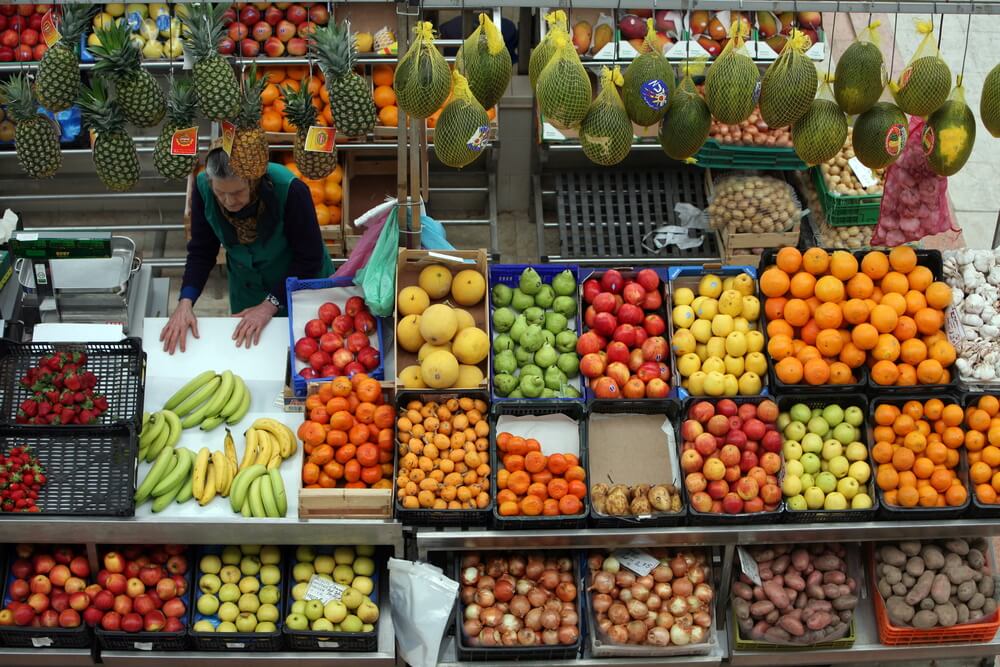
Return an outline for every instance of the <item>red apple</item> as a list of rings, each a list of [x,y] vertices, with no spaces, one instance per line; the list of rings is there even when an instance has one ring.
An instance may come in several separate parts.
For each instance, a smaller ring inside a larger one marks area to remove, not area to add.
[[[271,25],[263,21],[260,21],[253,25],[251,33],[253,39],[259,42],[264,42],[272,36],[272,29]]]
[[[54,628],[59,627],[59,613],[52,609],[47,609],[41,613],[40,617],[36,620],[39,627]],[[34,621],[33,625],[37,624]]]
[[[9,29],[13,30],[19,34],[24,30],[28,28],[28,24],[26,19],[22,16],[15,16],[9,19],[8,24]]]
[[[168,616],[162,630],[163,632],[172,633],[180,632],[184,630],[184,624],[178,617],[170,617]]]
[[[72,560],[74,555],[71,548],[63,546],[58,546],[54,548],[52,555],[57,564],[68,565]]]
[[[639,367],[636,374],[644,383],[647,383],[654,379],[659,379],[660,373],[659,365],[655,362],[643,362]]]
[[[59,613],[70,606],[70,594],[68,594],[63,591],[55,590],[50,597],[50,607]],[[87,602],[89,607],[89,596]]]
[[[29,605],[25,604],[19,606],[13,610],[13,619],[16,626],[25,626],[30,625],[35,618],[35,612]]]
[[[119,631],[121,628],[122,615],[115,611],[110,611],[105,613],[100,622],[102,629],[109,631]]]
[[[775,430],[771,430],[766,432],[761,440],[761,447],[767,452],[773,452],[775,453],[780,452],[782,444],[781,435]]]
[[[342,368],[346,367],[350,363],[354,361],[354,355],[347,348],[342,348],[333,353],[331,358],[333,364]]]
[[[145,586],[141,580],[137,578],[131,578],[127,580],[126,595],[131,598],[135,598],[145,592]]]
[[[353,361],[344,366],[344,375],[352,376],[357,373],[365,373],[366,369],[359,361]]]
[[[173,580],[175,584],[176,596],[181,597],[186,593],[187,589],[187,581],[183,575],[171,575],[171,579]]]
[[[13,576],[19,579],[27,579],[34,574],[32,563],[26,559],[16,559],[11,565],[10,569]]]
[[[71,560],[69,567],[72,574],[77,577],[84,578],[90,575],[90,569],[88,560],[82,556],[77,556]]]
[[[681,454],[681,464],[682,470],[686,473],[696,473],[701,474],[700,471],[703,465],[704,460],[701,454],[695,449],[688,449]]]
[[[227,26],[238,19],[238,16],[236,11],[233,7],[229,7],[223,12],[222,17],[222,22],[224,26]]]
[[[727,467],[736,466],[739,464],[741,457],[741,453],[738,447],[731,445],[724,445],[719,453],[719,458]]]
[[[640,325],[644,317],[644,313],[641,307],[628,303],[622,303],[618,309],[616,315],[620,322],[636,325]]]
[[[610,269],[603,274],[600,279],[601,288],[605,291],[616,294],[620,293],[624,285],[624,281],[620,272],[614,269]]]
[[[249,33],[249,29],[247,25],[241,22],[234,22],[229,25],[227,36],[235,42],[240,42],[248,37]]]
[[[757,415],[759,419],[767,423],[773,423],[777,420],[779,412],[776,403],[770,400],[763,400],[757,407]]]
[[[4,609],[0,609],[0,627],[5,626],[9,626],[14,625],[14,614],[12,609],[8,608]]]
[[[7,28],[0,37],[0,42],[6,47],[13,49],[19,45],[18,33],[15,30]]]
[[[609,312],[598,312],[594,319],[593,329],[600,335],[606,338],[610,338],[613,334],[618,322],[615,317]]]
[[[337,350],[344,346],[344,341],[341,335],[333,332],[327,332],[322,335],[319,340],[318,349],[321,350],[329,355],[331,355]],[[312,339],[299,339],[301,340],[307,340],[312,341]]]
[[[377,325],[375,318],[366,310],[359,312],[354,316],[354,326],[355,330],[370,335],[376,331]]]
[[[644,362],[642,356],[641,349],[632,349],[629,355],[629,359],[627,364],[633,373],[637,373],[638,370]]]
[[[325,302],[318,309],[318,318],[327,325],[332,324],[334,318],[342,314],[340,307],[334,303],[330,302]]]
[[[309,20],[319,25],[326,25],[329,20],[329,13],[326,7],[321,4],[315,4],[309,8],[308,14]]]
[[[123,574],[113,573],[108,576],[106,582],[106,588],[113,594],[117,596],[125,593],[128,581]]]
[[[589,331],[579,336],[581,337],[577,340],[576,351],[581,357],[591,353],[595,353],[605,348],[605,341],[595,332]]]
[[[620,386],[614,379],[605,376],[598,379],[594,382],[593,389],[596,396],[601,399],[612,399],[620,397]]]
[[[619,324],[613,334],[613,340],[622,342],[623,343],[630,348],[636,347],[636,328],[631,324]]]
[[[743,430],[746,434],[748,439],[755,440],[760,440],[764,437],[766,430],[763,422],[755,418],[753,418],[746,421],[743,425]]]
[[[729,427],[728,418],[721,414],[716,414],[708,420],[707,429],[712,435],[720,436],[724,436],[728,433]]]
[[[584,282],[582,290],[584,301],[589,304],[593,303],[594,300],[601,291],[600,283],[597,280],[589,279]]]
[[[315,370],[310,367],[307,367],[300,370],[298,374],[304,379],[309,380],[314,379],[320,377]]]
[[[681,426],[681,437],[686,441],[693,442],[695,438],[703,433],[704,429],[701,423],[694,419],[686,419]]]
[[[642,345],[648,340],[649,336],[643,327],[637,326],[635,329],[635,347],[640,348],[641,350]]]
[[[756,481],[752,478],[747,477],[739,480],[736,484],[736,493],[742,500],[747,501],[757,497],[760,490]]]
[[[645,398],[646,392],[646,384],[636,376],[631,376],[622,387],[622,394],[625,398],[636,399]]]
[[[281,57],[285,52],[285,44],[275,36],[271,36],[263,43],[263,50],[268,57]]]
[[[252,39],[244,39],[239,42],[241,55],[245,57],[256,57],[260,51],[260,44]]]
[[[31,594],[30,585],[26,580],[20,578],[13,580],[8,588],[8,592],[12,600],[19,601],[24,601]]]
[[[646,292],[644,288],[637,283],[629,283],[623,288],[622,295],[625,302],[633,305],[640,306],[644,301],[646,297]]]
[[[765,510],[764,502],[760,496],[756,496],[746,500],[744,502],[743,512],[748,513],[755,513]]]
[[[58,626],[65,628],[73,628],[78,627],[81,623],[80,611],[84,610],[75,608],[62,611],[58,617]]]
[[[125,569],[123,573],[126,578],[131,578],[138,577],[144,565],[138,561],[132,560],[126,561]]]
[[[352,332],[354,333],[349,334],[345,341],[345,346],[351,353],[356,354],[362,349],[368,346],[369,342],[366,334],[359,331]]]
[[[164,626],[166,622],[166,618],[162,611],[154,610],[144,615],[143,629],[148,632],[156,632],[161,630]]]
[[[694,472],[685,476],[685,487],[689,494],[692,494],[702,492],[706,490],[709,483],[702,473],[698,472]]]
[[[317,24],[307,21],[297,25],[297,37],[307,40],[314,34],[317,28]]]
[[[716,409],[718,413],[727,417],[736,416],[738,412],[738,408],[735,402],[730,399],[721,399],[718,403]]]
[[[147,565],[149,566],[142,567],[138,576],[138,577],[145,586],[154,587],[163,575],[161,568],[157,565]]]
[[[281,20],[277,25],[275,29],[275,35],[282,42],[286,43],[294,37],[296,36],[297,29],[295,24],[292,23],[287,20]]]
[[[235,54],[236,48],[236,42],[227,36],[219,40],[217,49],[220,54],[227,55]]]
[[[365,367],[366,371],[371,371],[377,368],[380,362],[380,355],[377,349],[370,346],[367,346],[358,352],[357,360]]]
[[[77,592],[69,596],[69,606],[80,613],[90,606],[90,598],[85,592]]]
[[[692,493],[690,500],[691,505],[694,510],[701,513],[707,513],[711,512],[712,506],[712,497],[703,491]]]
[[[729,484],[724,480],[713,480],[708,483],[707,490],[708,495],[714,500],[722,500],[729,491]]]
[[[708,422],[715,413],[715,408],[713,404],[707,401],[699,401],[692,406],[689,410],[689,418],[694,419],[703,424],[707,424]]]
[[[284,12],[272,5],[264,11],[263,18],[269,25],[276,26],[284,17]]]
[[[618,341],[613,341],[608,344],[606,351],[607,355],[607,361],[610,363],[617,362],[627,364],[629,360],[630,354],[629,349],[627,345]]]
[[[183,616],[186,610],[186,608],[183,601],[179,598],[174,597],[174,598],[167,600],[164,604],[162,610],[166,617],[174,617],[179,618]]]
[[[614,380],[618,385],[620,390],[623,390],[624,386],[630,378],[631,374],[626,364],[621,362],[610,362],[605,370],[605,374]]]
[[[47,554],[38,554],[33,559],[33,570],[35,574],[47,574],[55,567],[56,563],[53,557]]]
[[[307,322],[304,328],[305,335],[311,338],[318,340],[329,330],[325,321],[321,319],[312,319]]]
[[[763,469],[758,465],[757,465],[750,468],[747,472],[745,476],[754,479],[757,483],[759,488],[762,488],[767,482],[767,475]]]
[[[149,612],[155,610],[157,607],[150,595],[146,594],[142,594],[133,599],[133,610],[140,615],[144,615]]]
[[[21,33],[21,44],[26,46],[33,47],[38,44],[39,36],[38,30],[26,28]]]
[[[286,47],[288,54],[291,56],[304,56],[308,50],[308,44],[306,40],[300,37],[293,37],[288,40]]]
[[[104,615],[103,611],[95,607],[90,607],[83,612],[83,620],[88,626],[93,627],[99,623]]]
[[[646,311],[655,311],[660,310],[663,305],[663,298],[659,290],[646,292],[646,296],[641,306]]]
[[[746,435],[742,430],[734,429],[728,432],[725,437],[725,441],[727,444],[734,445],[739,448],[744,448],[748,442]]]
[[[696,449],[701,456],[706,457],[713,455],[716,451],[718,449],[715,438],[711,433],[703,433],[694,439],[694,445]]]
[[[50,599],[47,594],[40,592],[35,592],[28,598],[27,603],[34,611],[36,614],[40,614],[50,608]]]
[[[169,578],[163,578],[156,583],[156,593],[160,599],[166,601],[176,597],[176,586],[173,580]]]
[[[297,25],[308,19],[308,11],[301,5],[297,4],[293,4],[284,12],[287,20],[296,25]]]
[[[617,305],[614,296],[611,292],[601,292],[594,298],[593,306],[598,313],[603,312],[613,313]]]
[[[135,633],[142,631],[143,627],[143,619],[141,615],[135,612],[131,612],[123,616],[121,620],[121,630],[126,632]]]
[[[177,574],[182,575],[186,573],[188,568],[188,564],[186,556],[179,554],[171,554],[167,560],[165,566],[166,571],[171,575]]]
[[[354,316],[352,315],[342,314],[334,319],[332,326],[334,332],[338,333],[342,336],[346,336],[354,331]]]
[[[93,603],[95,607],[102,611],[106,611],[112,609],[114,605],[114,596],[109,590],[102,590],[93,598]]]
[[[661,336],[666,330],[665,322],[661,316],[656,314],[648,314],[644,319],[642,325],[647,334],[652,337]]]
[[[660,279],[658,274],[652,269],[647,268],[639,271],[636,277],[636,282],[644,288],[648,292],[657,290],[660,284]]]
[[[313,353],[308,360],[310,367],[317,371],[321,370],[323,366],[329,364],[331,361],[331,356],[324,351],[320,350]]]
[[[126,614],[131,612],[133,608],[133,601],[131,597],[123,594],[115,597],[113,608],[114,611],[123,616]]]
[[[40,574],[33,577],[30,582],[30,589],[31,593],[48,595],[52,590],[52,584],[48,577]]]
[[[261,15],[259,10],[252,5],[247,5],[243,6],[239,13],[239,21],[247,25],[253,25],[257,23],[261,20]]]
[[[768,483],[761,487],[760,492],[760,496],[764,503],[769,505],[776,504],[780,501],[782,493],[780,488],[774,483]]]
[[[781,467],[781,457],[779,454],[772,452],[764,452],[760,458],[760,466],[769,474],[777,474]]]
[[[728,514],[738,514],[743,512],[743,501],[737,493],[731,492],[726,494],[722,501],[723,507],[723,511]]]
[[[596,353],[588,353],[582,357],[579,367],[581,374],[588,378],[596,378],[603,375],[606,365],[603,359]]]

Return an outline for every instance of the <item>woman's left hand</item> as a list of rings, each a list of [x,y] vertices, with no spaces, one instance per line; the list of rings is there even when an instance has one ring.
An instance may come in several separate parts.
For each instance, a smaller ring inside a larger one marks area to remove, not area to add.
[[[258,344],[263,330],[277,312],[277,308],[267,300],[255,306],[244,310],[233,315],[242,318],[240,322],[236,327],[232,337],[238,347],[244,346],[248,348]]]

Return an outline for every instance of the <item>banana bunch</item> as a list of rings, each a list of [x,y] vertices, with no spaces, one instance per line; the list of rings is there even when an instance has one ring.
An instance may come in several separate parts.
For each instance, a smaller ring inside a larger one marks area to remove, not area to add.
[[[148,462],[157,459],[163,450],[173,450],[180,438],[183,427],[180,418],[175,412],[166,409],[159,412],[143,414],[142,428],[140,432],[138,458]]]
[[[258,418],[245,433],[245,446],[244,455],[239,467],[240,472],[255,464],[263,464],[268,470],[277,468],[283,460],[293,456],[297,450],[297,438],[289,427],[277,420],[269,418]]]
[[[180,423],[183,429],[199,426],[204,431],[210,431],[225,422],[230,425],[238,423],[248,412],[252,399],[248,388],[242,378],[228,370],[219,375],[212,370],[204,372],[193,378],[176,392],[164,405],[164,410],[171,410],[181,419]]]
[[[192,494],[202,507],[210,502],[216,495],[228,496],[238,470],[236,456],[235,444],[229,429],[227,427],[224,442],[224,450],[211,452],[208,448],[201,448],[196,456],[192,474]]]
[[[193,493],[191,472],[195,462],[195,454],[186,448],[163,447],[160,449],[149,472],[136,491],[134,498],[137,504],[141,504],[152,497],[153,501],[152,510],[159,513],[175,500],[181,504],[191,498]]]
[[[278,467],[268,469],[265,465],[257,463],[240,470],[233,481],[229,498],[232,509],[241,513],[244,517],[267,518],[285,517],[287,509],[287,503],[284,485]]]

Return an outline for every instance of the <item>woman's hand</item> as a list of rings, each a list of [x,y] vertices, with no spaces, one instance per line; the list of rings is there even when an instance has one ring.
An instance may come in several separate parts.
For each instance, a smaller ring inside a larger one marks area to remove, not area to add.
[[[178,345],[182,354],[186,349],[186,341],[188,329],[192,331],[194,338],[199,338],[197,319],[193,311],[193,302],[189,299],[181,299],[175,310],[162,330],[159,339],[164,345],[163,349],[169,354],[173,355]]]
[[[237,325],[232,337],[238,347],[244,346],[248,348],[259,343],[260,337],[263,330],[277,312],[277,308],[266,300],[256,306],[243,310],[233,316],[242,318],[241,322]]]

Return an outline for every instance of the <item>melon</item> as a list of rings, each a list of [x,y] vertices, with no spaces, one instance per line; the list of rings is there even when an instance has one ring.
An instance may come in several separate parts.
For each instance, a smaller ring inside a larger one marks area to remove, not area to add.
[[[440,345],[436,345],[426,341],[420,348],[417,354],[417,361],[421,362],[430,354],[437,351],[446,351],[450,352],[453,350],[450,342]]]
[[[705,100],[699,94],[690,76],[685,76],[674,93],[670,107],[660,126],[659,139],[661,146],[668,156],[676,160],[685,160],[695,155],[703,145],[709,134],[711,126],[711,114]]]
[[[406,316],[399,320],[397,327],[396,337],[399,344],[404,350],[414,353],[418,352],[425,342],[425,340],[420,331],[422,315],[411,314]]]
[[[457,330],[457,318],[451,306],[444,304],[434,304],[426,309],[421,317],[419,328],[420,335],[426,341],[436,345],[443,345],[451,341]]]
[[[452,281],[452,275],[450,270],[446,266],[439,264],[434,264],[428,266],[421,270],[418,279],[418,285],[426,292],[427,296],[433,299],[440,299],[446,297],[450,290]]]
[[[980,105],[980,116],[983,124],[993,137],[1000,137],[1000,65],[996,65],[988,74],[982,87]]]
[[[970,157],[975,140],[976,130],[975,119],[971,110],[965,102],[962,90],[959,86],[947,101],[929,117],[924,127],[921,138],[924,151],[931,169],[939,175],[947,177],[955,174],[963,167]]]
[[[472,314],[465,310],[456,308],[454,311],[458,322],[457,331],[461,331],[467,328],[476,326],[475,320]]]
[[[539,108],[545,119],[566,128],[577,127],[586,115],[592,100],[592,89],[590,80],[568,35],[555,34],[554,38],[555,52],[539,76],[536,89],[536,96]]]
[[[452,344],[452,353],[463,364],[475,365],[484,360],[488,354],[491,346],[489,337],[483,330],[476,327],[472,327],[461,330],[457,333]]]
[[[762,119],[772,130],[792,125],[808,111],[816,95],[818,79],[815,65],[804,53],[810,44],[809,38],[797,30],[793,29],[792,36],[779,56],[766,70],[761,83],[759,105]]]
[[[851,115],[860,114],[868,110],[878,101],[885,86],[885,69],[881,49],[872,42],[864,41],[855,41],[845,51],[837,63],[833,88],[836,101],[844,113]]]
[[[445,351],[437,351],[427,356],[424,361],[420,364],[421,378],[428,387],[436,389],[449,388],[454,386],[459,376],[459,364],[456,358],[452,353]]]
[[[546,14],[545,19],[548,25],[548,31],[540,43],[531,49],[529,61],[529,79],[531,87],[535,91],[539,76],[555,52],[556,46],[553,38],[555,34],[561,32],[564,38],[568,39],[568,29],[566,13],[562,10],[557,10]]]
[[[612,70],[606,67],[602,71],[601,89],[581,124],[580,133],[580,141],[583,152],[592,162],[604,166],[610,166],[618,163],[625,159],[631,149],[633,137],[633,127],[617,89],[616,80],[621,83],[622,77],[617,67]]]
[[[837,155],[843,147],[847,134],[847,118],[836,102],[828,99],[816,98],[809,109],[792,127],[791,133],[794,150],[801,160],[810,166],[823,163]]]
[[[864,165],[872,169],[881,169],[895,162],[901,154],[908,138],[908,125],[906,115],[895,105],[888,102],[878,102],[868,111],[860,115],[855,121],[852,136],[852,146],[856,156]]]
[[[428,306],[430,301],[428,293],[422,288],[418,286],[408,286],[401,290],[397,298],[397,304],[400,315],[420,315]]]
[[[456,69],[464,73],[468,81],[470,89],[476,98],[485,109],[490,109],[500,101],[510,82],[512,71],[512,59],[500,32],[485,13],[480,13],[479,18],[479,25],[465,41],[456,57]]]
[[[410,116],[423,119],[432,115],[445,103],[451,88],[451,74],[449,66],[444,57],[434,44],[434,36],[431,22],[419,22],[415,28],[415,40],[400,61],[395,70],[393,84],[398,106]]]
[[[460,388],[478,388],[484,379],[484,374],[477,366],[460,364],[459,369],[458,378],[455,383],[455,387]]]
[[[647,32],[645,40],[646,51],[635,57],[625,70],[622,97],[628,116],[635,124],[645,127],[653,125],[660,121],[667,111],[676,82],[672,65],[662,54],[662,49],[657,38],[652,19],[647,19]]]
[[[914,60],[901,72],[898,79],[892,87],[895,100],[900,109],[907,114],[925,117],[930,115],[945,103],[951,89],[951,74],[947,64],[938,56],[925,56]]]
[[[452,283],[452,297],[457,304],[464,306],[471,306],[481,302],[485,294],[486,287],[485,280],[482,274],[476,270],[468,269],[460,272],[456,275]]]
[[[719,122],[727,124],[739,124],[746,120],[751,114],[756,106],[755,91],[761,76],[757,66],[742,47],[743,41],[741,37],[737,36],[731,39],[724,50],[707,71],[704,84],[705,100],[711,113]]]
[[[420,365],[411,365],[403,369],[399,374],[399,379],[405,389],[419,389],[428,387],[423,380]]]
[[[461,168],[475,161],[489,143],[490,120],[485,110],[472,93],[465,77],[457,69],[452,72],[453,82],[452,98],[443,109],[436,123],[434,146],[436,155],[443,164],[456,168]]]

